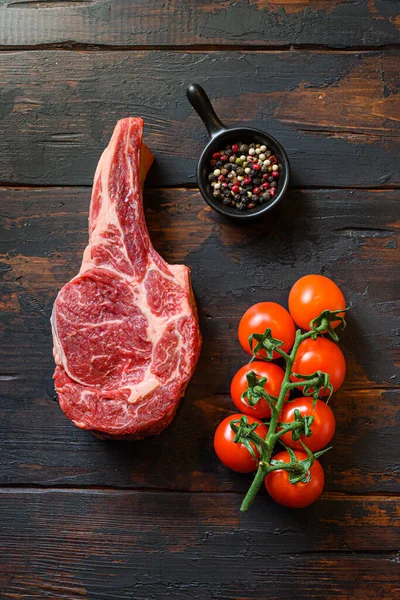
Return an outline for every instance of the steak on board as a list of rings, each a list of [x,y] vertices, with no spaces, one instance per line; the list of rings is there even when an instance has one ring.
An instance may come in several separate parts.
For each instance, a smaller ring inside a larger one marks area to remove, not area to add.
[[[139,118],[126,118],[118,122],[110,142],[99,162],[94,179],[89,220],[89,243],[85,250],[79,273],[61,289],[55,301],[51,319],[56,367],[54,375],[55,385],[61,408],[77,427],[92,431],[96,436],[112,439],[139,439],[159,433],[170,423],[197,364],[201,343],[196,307],[191,289],[189,269],[182,265],[168,265],[152,247],[144,216],[142,200],[143,182],[154,158],[142,141],[143,121]]]

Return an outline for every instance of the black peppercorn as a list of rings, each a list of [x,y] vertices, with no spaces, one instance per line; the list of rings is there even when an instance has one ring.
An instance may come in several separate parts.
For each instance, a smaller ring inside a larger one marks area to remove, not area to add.
[[[210,193],[222,203],[242,211],[248,208],[252,208],[265,202],[275,195],[279,171],[272,172],[273,168],[264,164],[266,157],[272,157],[275,164],[276,160],[266,146],[254,143],[248,144],[239,141],[227,146],[223,149],[217,149],[210,158],[210,171],[207,175]],[[269,191],[265,190],[263,184],[267,180],[269,184]]]

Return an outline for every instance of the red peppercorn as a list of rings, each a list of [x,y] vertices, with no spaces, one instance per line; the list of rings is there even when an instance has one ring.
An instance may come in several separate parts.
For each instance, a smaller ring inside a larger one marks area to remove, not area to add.
[[[245,177],[243,181],[244,186],[245,185],[247,185],[251,184],[251,180],[252,181],[250,177]]]
[[[274,156],[270,156],[268,160],[270,161],[270,165],[276,164],[278,162],[276,157]]]
[[[222,162],[226,162],[228,159],[229,158],[225,155],[222,155],[220,159]]]
[[[274,171],[271,173],[272,177],[277,178],[279,177],[279,171]]]
[[[253,194],[258,195],[259,195],[261,191],[260,188],[256,187],[253,190]]]
[[[238,149],[238,145],[235,144],[231,146],[232,151],[236,154],[237,153],[239,148]]]
[[[225,182],[223,183],[222,184],[223,189],[224,188],[228,188],[229,186],[229,184]]]
[[[232,185],[232,192],[235,194],[239,193],[240,190],[238,185],[234,185],[233,187]]]
[[[269,176],[269,173],[265,173],[263,176],[263,178],[264,180],[268,180]]]
[[[272,198],[275,194],[275,188],[271,188],[270,191],[270,195]]]
[[[218,160],[220,159],[221,155],[219,152],[215,152],[213,155],[213,159]]]
[[[216,164],[216,160],[211,160],[210,163],[210,164],[213,168]]]
[[[218,176],[218,181],[222,182],[223,180],[224,182],[225,178],[222,174]]]
[[[258,163],[254,163],[252,166],[253,169],[258,171],[259,170],[261,169],[261,165]]]
[[[262,189],[266,190],[267,189],[268,189],[270,184],[267,182],[266,182],[261,185]]]

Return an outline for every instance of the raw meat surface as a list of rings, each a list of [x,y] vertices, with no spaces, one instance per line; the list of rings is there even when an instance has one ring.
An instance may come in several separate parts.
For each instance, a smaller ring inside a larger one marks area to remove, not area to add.
[[[91,431],[100,437],[115,439],[140,439],[158,433],[169,424],[195,368],[200,351],[201,339],[188,268],[182,265],[168,265],[152,247],[145,221],[142,202],[142,186],[153,157],[142,141],[143,121],[139,118],[127,118],[118,122],[110,142],[100,160],[95,174],[89,218],[89,243],[85,250],[79,274],[63,287],[56,298],[51,319],[56,367],[54,375],[56,389],[62,410],[77,426]]]

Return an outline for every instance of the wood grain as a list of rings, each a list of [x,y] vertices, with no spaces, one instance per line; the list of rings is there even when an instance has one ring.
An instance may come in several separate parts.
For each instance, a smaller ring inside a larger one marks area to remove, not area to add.
[[[291,185],[306,187],[394,187],[400,183],[398,154],[399,146],[400,83],[398,70],[399,52],[360,53],[306,52],[72,52],[48,51],[0,53],[0,113],[2,128],[0,143],[0,182],[35,185],[89,185],[100,154],[108,142],[117,119],[130,115],[141,115],[146,121],[145,140],[156,155],[156,164],[148,181],[151,186],[195,185],[195,172],[198,158],[206,142],[204,126],[187,101],[184,89],[194,80],[205,85],[222,120],[232,127],[241,123],[266,130],[279,139],[288,153],[292,168]]]
[[[275,504],[265,497],[259,498],[251,513],[239,515],[240,496],[230,494],[211,494],[141,493],[114,491],[43,491],[0,492],[1,579],[4,598],[51,598],[74,600],[164,600],[167,596],[177,600],[217,598],[264,600],[266,591],[271,599],[290,599],[296,588],[296,598],[305,600],[392,599],[399,598],[398,563],[400,506],[396,499],[324,497],[312,507],[299,511],[290,511]]]
[[[98,600],[293,600],[394,600],[399,598],[399,343],[399,132],[400,112],[399,45],[400,15],[397,0],[20,0],[0,1],[0,332],[0,597],[5,599]],[[146,141],[157,156],[145,194],[146,217],[154,246],[171,262],[190,266],[205,340],[198,368],[172,425],[158,437],[136,443],[105,443],[74,427],[64,416],[55,400],[49,317],[57,290],[77,272],[87,239],[87,216],[93,172],[117,119],[130,115],[144,116]],[[233,411],[228,383],[246,358],[235,337],[240,316],[251,303],[267,299],[283,303],[294,280],[311,271],[335,278],[354,307],[340,341],[349,367],[345,383],[331,401],[338,422],[333,449],[322,460],[327,478],[323,497],[310,508],[292,512],[272,502],[263,489],[249,514],[238,510],[251,478],[227,471],[216,459],[211,442],[218,422]],[[293,188],[282,206],[260,223],[240,226],[220,218],[205,205],[195,188],[196,162],[207,140],[203,125],[186,101],[185,90],[190,82],[200,82],[209,93],[217,111],[227,125],[247,124],[268,131],[282,142],[291,160]]]
[[[2,453],[0,476],[1,484],[92,485],[201,491],[245,490],[249,479],[227,472],[216,460],[212,447],[212,435],[219,421],[234,409],[228,394],[231,377],[247,359],[236,340],[236,330],[241,314],[252,303],[268,299],[286,304],[288,291],[296,278],[309,272],[321,272],[336,279],[354,308],[342,337],[342,346],[349,364],[345,384],[332,400],[338,423],[334,450],[323,460],[328,472],[326,489],[351,493],[400,492],[398,478],[398,357],[398,213],[399,191],[330,190],[292,191],[282,205],[263,222],[241,227],[219,217],[206,206],[196,190],[146,190],[146,217],[154,246],[172,263],[184,262],[190,267],[200,313],[204,344],[199,366],[174,423],[159,437],[135,444],[102,443],[68,423],[55,401],[51,378],[53,367],[49,318],[54,297],[62,285],[77,272],[87,239],[88,189],[1,189],[0,268],[4,289],[0,332],[1,396],[0,448]]]
[[[169,0],[165,3],[161,0],[81,0],[69,2],[64,0],[9,0],[0,6],[0,28],[2,32],[1,44],[5,46],[44,45],[70,46],[76,44],[88,44],[105,46],[199,46],[220,44],[227,45],[249,45],[272,46],[314,44],[337,48],[353,46],[381,46],[400,42],[400,18],[398,2],[394,0],[314,0],[240,0],[234,2],[227,0],[216,2],[208,0]]]

